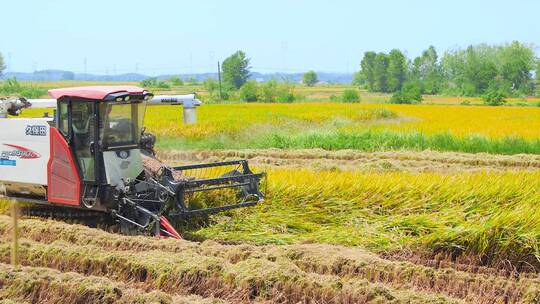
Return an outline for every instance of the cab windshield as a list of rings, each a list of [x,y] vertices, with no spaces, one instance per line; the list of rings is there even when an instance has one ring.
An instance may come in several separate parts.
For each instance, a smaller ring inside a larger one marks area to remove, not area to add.
[[[100,104],[100,112],[102,115],[100,127],[100,136],[103,148],[111,148],[127,146],[134,146],[139,144],[141,129],[143,125],[145,106],[146,106],[144,102],[125,103],[108,102]]]

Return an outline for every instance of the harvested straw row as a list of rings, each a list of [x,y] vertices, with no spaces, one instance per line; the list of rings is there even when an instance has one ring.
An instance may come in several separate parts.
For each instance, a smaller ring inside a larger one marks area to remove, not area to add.
[[[77,303],[102,303],[109,304],[135,303],[144,304],[148,303],[173,304],[198,304],[225,303],[224,301],[212,298],[204,298],[197,296],[172,296],[159,291],[147,292],[143,290],[127,286],[126,284],[115,282],[103,277],[87,276],[72,272],[64,273],[49,268],[33,267],[14,267],[0,263],[0,298],[9,299],[15,303],[27,302],[44,304],[51,303],[64,303],[68,304]]]
[[[328,151],[321,149],[308,149],[292,150],[270,149],[251,150],[163,150],[158,153],[160,158],[169,164],[214,161],[243,158],[250,160],[252,164],[263,167],[271,165],[276,165],[290,167],[309,167],[313,169],[321,169],[338,168],[342,170],[385,171],[429,172],[447,172],[493,170],[538,170],[540,166],[540,156],[528,154],[512,155],[495,155],[484,153],[473,154],[469,153],[426,151],[417,152],[411,151],[366,152],[351,150]]]
[[[205,297],[213,296],[237,302],[267,301],[285,303],[379,303],[383,302],[408,303],[455,303],[459,301],[441,295],[408,290],[398,290],[382,284],[375,284],[363,279],[349,278],[345,279],[335,275],[323,275],[305,272],[285,258],[270,259],[258,258],[249,258],[235,264],[229,263],[217,257],[198,255],[192,252],[163,253],[159,251],[129,252],[102,251],[96,246],[78,246],[63,242],[57,242],[47,245],[25,240],[21,245],[21,261],[24,265],[49,267],[64,271],[68,270],[90,275],[105,276],[115,280],[126,282],[135,282],[139,286],[149,289],[158,289],[165,292],[186,295],[196,294]],[[8,259],[9,245],[3,242],[0,246],[0,260],[4,261]]]
[[[41,243],[56,244],[58,240],[68,241],[70,246],[94,245],[98,252],[126,251],[129,255],[137,255],[152,250],[159,253],[147,261],[158,261],[161,256],[200,256],[202,261],[206,259],[216,259],[218,264],[236,266],[240,263],[258,263],[262,261],[282,260],[282,269],[298,268],[305,272],[300,277],[313,273],[365,280],[375,284],[382,283],[397,289],[410,289],[434,293],[439,293],[458,298],[467,299],[485,296],[489,298],[504,298],[516,300],[534,297],[540,292],[540,284],[538,280],[525,277],[509,278],[502,276],[470,273],[448,269],[436,269],[404,262],[394,262],[382,259],[361,249],[327,245],[256,246],[248,245],[223,245],[209,241],[200,244],[184,241],[162,240],[139,237],[132,237],[110,234],[106,232],[77,225],[70,225],[60,222],[36,220],[21,220],[21,228],[25,237],[33,239]],[[4,233],[4,238],[8,237],[5,217],[0,217],[0,231]]]

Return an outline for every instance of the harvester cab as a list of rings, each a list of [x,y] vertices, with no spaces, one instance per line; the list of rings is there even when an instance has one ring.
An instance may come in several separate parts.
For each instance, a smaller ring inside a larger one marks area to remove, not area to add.
[[[143,122],[147,104],[170,104],[183,106],[184,124],[194,123],[196,119],[195,108],[201,104],[194,95],[156,96],[141,88],[132,86],[98,86],[49,90],[49,94],[55,99],[28,100],[20,98],[0,99],[0,195],[44,205],[48,208],[77,211],[109,213],[120,225],[122,232],[130,234],[149,234],[179,237],[173,223],[187,220],[195,216],[206,215],[242,207],[253,206],[264,198],[259,189],[264,173],[252,173],[246,160],[236,160],[223,162],[172,167],[164,164],[158,159],[154,151],[155,136],[144,131]],[[18,115],[22,109],[31,107],[56,107],[54,118],[7,118],[7,114]]]

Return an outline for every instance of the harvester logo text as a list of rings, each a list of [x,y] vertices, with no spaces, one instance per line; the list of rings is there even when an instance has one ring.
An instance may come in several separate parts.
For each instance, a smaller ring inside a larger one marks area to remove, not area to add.
[[[47,127],[43,125],[27,125],[25,131],[25,135],[32,136],[47,136]]]
[[[41,157],[42,156],[38,153],[34,151],[24,147],[16,145],[10,144],[3,144],[6,146],[13,148],[13,150],[6,151],[2,151],[0,157],[0,159],[4,159],[6,160],[11,158],[11,157],[23,159],[36,159]]]

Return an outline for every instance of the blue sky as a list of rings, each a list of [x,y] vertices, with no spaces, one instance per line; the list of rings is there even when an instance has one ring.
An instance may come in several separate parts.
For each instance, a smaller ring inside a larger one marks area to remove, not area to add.
[[[284,0],[262,1],[211,0],[205,1],[116,1],[112,0],[62,1],[58,0],[42,1],[1,1],[2,23],[0,27],[0,50],[10,65],[8,70],[30,72],[36,69],[64,69],[82,72],[86,69],[90,73],[110,74],[136,71],[149,74],[205,72],[214,69],[216,63],[238,49],[244,50],[251,59],[253,69],[261,72],[280,71],[290,72],[307,70],[349,72],[357,71],[363,52],[368,50],[383,51],[398,47],[413,58],[432,43],[439,51],[479,43],[502,43],[516,40],[540,46],[540,1],[526,0],[501,1],[487,0],[422,1],[418,0],[348,1],[341,0],[325,1]]]

